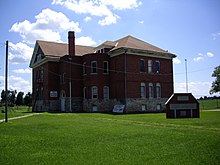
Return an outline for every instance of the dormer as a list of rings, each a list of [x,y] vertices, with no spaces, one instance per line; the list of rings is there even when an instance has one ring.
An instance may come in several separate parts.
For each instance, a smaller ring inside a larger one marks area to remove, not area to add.
[[[95,52],[98,53],[107,53],[112,49],[115,47],[116,43],[117,42],[107,41],[103,43],[95,48]]]

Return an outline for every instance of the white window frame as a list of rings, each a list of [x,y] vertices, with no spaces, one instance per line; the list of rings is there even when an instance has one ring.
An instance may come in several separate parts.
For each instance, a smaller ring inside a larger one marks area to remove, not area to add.
[[[153,98],[154,96],[154,94],[153,83],[149,83],[149,98]]]
[[[91,61],[91,74],[97,74],[97,66],[97,61]],[[96,65],[95,69],[96,71],[96,72],[93,72],[94,67],[93,66],[94,62]]]
[[[98,99],[98,90],[97,86],[92,86],[92,99]],[[95,96],[97,97],[94,97]]]
[[[103,89],[103,99],[105,100],[109,100],[109,87],[108,86],[104,86]]]
[[[141,82],[140,93],[141,91],[141,98],[146,98],[146,84],[143,82]]]
[[[161,87],[160,83],[156,83],[156,96],[157,98],[161,98]]]
[[[152,60],[148,60],[148,73],[152,73]]]
[[[109,62],[107,61],[103,61],[103,74],[108,74],[109,72]],[[107,64],[107,68],[105,69],[104,65],[105,67],[105,62]],[[105,71],[106,69],[106,73]]]

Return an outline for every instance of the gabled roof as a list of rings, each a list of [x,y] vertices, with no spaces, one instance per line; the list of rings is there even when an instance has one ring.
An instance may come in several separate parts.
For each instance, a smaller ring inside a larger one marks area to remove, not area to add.
[[[157,52],[164,53],[168,53],[168,52],[155,46],[150,44],[146,42],[129,35],[125,37],[115,41],[115,46],[111,51],[121,48],[128,48],[132,49],[143,50]]]
[[[69,54],[68,49],[68,44],[64,43],[60,43],[54,42],[43,41],[37,40],[37,43],[43,52],[45,56],[54,56],[61,57],[65,55],[67,55]],[[92,53],[94,52],[94,47],[89,46],[85,46],[77,45],[75,47],[75,52],[77,56],[81,56],[85,54]]]

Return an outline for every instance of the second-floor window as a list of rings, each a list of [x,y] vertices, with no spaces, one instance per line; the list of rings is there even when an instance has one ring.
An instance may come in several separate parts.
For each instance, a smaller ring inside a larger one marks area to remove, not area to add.
[[[83,75],[86,75],[87,74],[86,67],[86,62],[84,62],[83,65]]]
[[[103,73],[107,74],[108,72],[108,61],[104,61],[103,64]]]
[[[152,60],[148,60],[148,73],[152,73]]]
[[[140,65],[139,63],[140,67],[140,72],[146,72],[145,66],[145,62],[144,59],[140,59]]]
[[[155,64],[156,73],[159,73],[160,71],[160,62],[158,61],[156,61]]]
[[[63,73],[65,72],[61,73],[60,78],[60,84],[64,84],[65,82],[65,73]]]
[[[91,64],[91,73],[97,73],[97,61],[92,61]]]

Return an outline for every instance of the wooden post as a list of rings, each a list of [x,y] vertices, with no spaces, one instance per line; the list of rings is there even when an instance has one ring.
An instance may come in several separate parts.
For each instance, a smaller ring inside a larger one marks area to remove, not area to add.
[[[8,122],[8,41],[6,41],[6,58],[5,73],[5,122]]]

